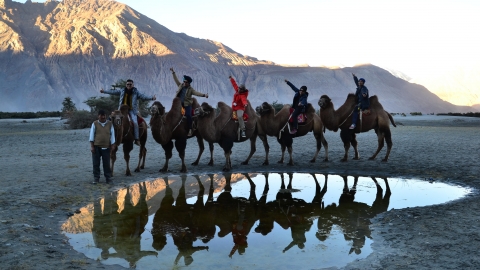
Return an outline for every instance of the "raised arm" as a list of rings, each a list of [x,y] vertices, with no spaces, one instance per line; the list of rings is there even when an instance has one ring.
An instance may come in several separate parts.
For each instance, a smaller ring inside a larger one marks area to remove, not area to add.
[[[358,87],[359,86],[358,81],[358,79],[355,74],[352,73],[353,78],[356,86]]]
[[[177,76],[176,75],[175,70],[174,72],[173,68],[170,68],[171,73],[172,71],[173,78],[175,82],[177,85],[178,86],[180,86],[181,82],[179,81]]]
[[[288,83],[286,84],[290,86],[293,91],[297,93],[297,92],[300,90],[296,87],[290,82],[286,79],[285,78],[285,82]]]
[[[113,95],[119,95],[121,94],[121,90],[107,90],[101,89],[100,92],[101,93]]]
[[[238,86],[236,82],[232,76],[229,76],[230,81],[235,91],[238,92]]]

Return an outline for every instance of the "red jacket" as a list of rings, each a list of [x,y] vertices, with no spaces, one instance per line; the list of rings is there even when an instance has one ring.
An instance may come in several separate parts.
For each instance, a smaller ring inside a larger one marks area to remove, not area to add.
[[[241,110],[245,110],[245,108],[248,104],[247,97],[248,99],[248,90],[245,91],[241,93],[238,91],[239,89],[234,79],[235,78],[230,78],[230,80],[235,91],[235,92],[232,103],[232,108],[234,111]]]

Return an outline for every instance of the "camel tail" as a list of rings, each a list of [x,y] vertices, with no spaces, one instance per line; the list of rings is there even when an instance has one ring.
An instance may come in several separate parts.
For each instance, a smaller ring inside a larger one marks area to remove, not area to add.
[[[396,127],[396,125],[393,118],[391,114],[386,111],[385,111],[387,114],[393,126]]]

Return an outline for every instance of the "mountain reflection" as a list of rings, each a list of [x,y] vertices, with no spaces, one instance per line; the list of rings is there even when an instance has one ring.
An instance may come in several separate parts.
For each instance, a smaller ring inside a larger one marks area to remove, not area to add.
[[[164,177],[161,192],[162,197],[149,191],[145,182],[137,184],[132,187],[108,194],[94,203],[92,233],[95,246],[101,250],[101,258],[105,260],[111,258],[123,258],[128,262],[130,267],[135,267],[137,261],[146,256],[159,256],[172,242],[177,251],[176,257],[171,255],[173,264],[181,264],[190,265],[194,262],[194,257],[199,258],[209,253],[209,246],[215,245],[215,238],[231,239],[230,249],[213,256],[227,256],[231,258],[248,253],[249,247],[254,247],[257,243],[248,240],[252,233],[264,237],[277,230],[288,230],[291,237],[281,247],[271,244],[271,248],[287,254],[295,250],[305,250],[307,241],[323,243],[332,235],[332,230],[336,225],[345,240],[351,243],[349,253],[360,254],[367,238],[371,238],[370,219],[388,209],[391,193],[387,178],[383,178],[386,193],[375,177],[371,178],[377,190],[371,204],[356,201],[358,177],[354,177],[350,187],[346,176],[342,176],[344,183],[338,201],[325,205],[324,197],[327,192],[328,182],[328,175],[315,175],[298,177],[292,173],[264,174],[254,176],[249,174],[235,175],[236,183],[246,180],[250,189],[243,188],[245,196],[234,196],[233,192],[237,185],[232,185],[232,174],[199,176]],[[149,209],[155,209],[151,226],[151,248],[143,246],[143,249],[152,249],[156,250],[142,250],[141,236],[148,222]],[[277,190],[271,191],[269,180],[273,175],[282,182]],[[307,188],[312,196],[307,199],[296,196]],[[252,178],[265,186],[259,186],[258,192],[263,191],[258,198],[256,192],[256,185]],[[222,192],[215,192],[219,182],[224,183]],[[307,234],[316,222],[316,233]],[[295,189],[297,182],[301,189]],[[208,191],[204,192],[207,185]]]

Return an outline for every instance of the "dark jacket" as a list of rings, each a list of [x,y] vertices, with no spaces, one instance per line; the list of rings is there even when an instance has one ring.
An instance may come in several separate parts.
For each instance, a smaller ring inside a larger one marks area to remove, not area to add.
[[[360,105],[361,110],[365,110],[369,108],[370,107],[369,98],[369,92],[367,87],[366,86],[362,86],[360,89],[358,82],[358,79],[355,75],[354,77],[354,81],[357,87],[355,95],[357,99],[357,104],[361,104]],[[363,94],[366,93],[366,97],[363,97]]]
[[[292,84],[291,82],[287,81],[287,83],[295,93],[293,100],[292,107],[294,109],[295,109],[300,106],[297,104],[301,103],[302,108],[303,107],[302,111],[304,111],[307,105],[308,101],[307,102],[308,96],[308,92],[305,92],[304,96],[299,94],[299,89]]]
[[[189,86],[186,91],[184,99],[184,103],[183,106],[185,107],[190,106],[193,104],[193,100],[192,95],[198,96],[201,97],[205,97],[205,94],[198,92],[193,88],[190,86]],[[179,81],[175,73],[175,72],[172,73],[173,77],[173,78],[178,87],[174,97],[177,97],[182,89],[183,88],[182,84],[183,83]]]

